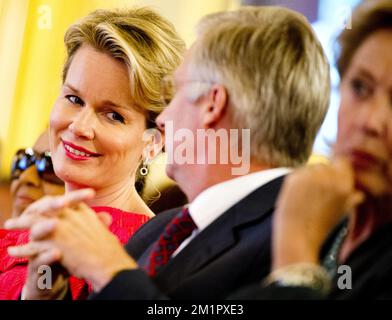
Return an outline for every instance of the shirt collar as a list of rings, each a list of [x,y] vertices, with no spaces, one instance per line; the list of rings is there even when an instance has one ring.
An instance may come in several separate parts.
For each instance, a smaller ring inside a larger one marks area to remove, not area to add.
[[[255,190],[260,187],[277,178],[290,172],[291,169],[282,167],[260,171],[226,181],[223,182],[210,187],[199,194],[189,206],[189,212],[199,231],[204,229],[221,215],[238,202]]]

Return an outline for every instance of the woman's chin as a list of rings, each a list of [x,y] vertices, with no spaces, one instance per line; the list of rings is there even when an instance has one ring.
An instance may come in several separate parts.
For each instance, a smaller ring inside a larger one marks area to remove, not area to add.
[[[363,191],[366,194],[374,198],[381,198],[387,195],[392,195],[392,185],[388,183],[385,177],[381,177],[380,175],[366,172],[356,173],[355,181],[356,189]]]
[[[95,179],[91,177],[84,177],[79,174],[71,174],[68,172],[69,173],[63,174],[60,170],[57,175],[57,172],[56,174],[60,179],[64,181],[66,186],[67,190],[74,189],[91,188],[93,187],[91,182]]]

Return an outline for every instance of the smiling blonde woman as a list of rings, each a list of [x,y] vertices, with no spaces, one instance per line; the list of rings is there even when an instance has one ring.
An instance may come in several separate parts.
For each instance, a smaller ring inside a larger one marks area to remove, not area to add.
[[[152,140],[144,141],[143,134],[146,129],[153,127],[157,116],[163,109],[160,94],[160,84],[163,77],[172,73],[179,63],[185,46],[171,24],[156,13],[146,8],[116,10],[97,10],[69,28],[65,35],[65,44],[67,51],[67,58],[63,70],[63,84],[52,111],[50,121],[50,148],[56,175],[65,182],[66,192],[87,187],[94,190],[94,195],[87,200],[88,205],[97,212],[103,211],[110,214],[110,230],[123,242],[154,214],[143,201],[135,189],[135,182],[139,165],[156,156],[151,148]],[[19,297],[26,278],[27,260],[15,259],[6,255],[6,248],[10,245],[22,244],[28,241],[28,232],[14,232],[11,241],[0,240],[0,273],[0,299],[14,299]],[[83,281],[72,277],[70,282],[73,299],[82,299],[87,296],[89,289]]]

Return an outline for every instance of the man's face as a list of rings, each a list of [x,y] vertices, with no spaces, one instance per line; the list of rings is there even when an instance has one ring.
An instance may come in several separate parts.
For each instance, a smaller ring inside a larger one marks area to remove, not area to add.
[[[25,209],[31,204],[46,195],[59,195],[63,194],[65,190],[63,184],[56,184],[41,178],[40,174],[39,174],[35,165],[31,165],[20,174],[18,178],[12,180],[11,187],[11,193],[13,201],[12,215],[16,217],[22,214]],[[33,150],[39,154],[49,151],[49,136],[47,131],[38,138],[33,147]]]
[[[189,170],[186,167],[193,164],[185,163],[179,163],[179,154],[185,155],[186,150],[194,150],[193,154],[196,155],[196,142],[196,135],[197,129],[202,129],[202,108],[199,106],[203,103],[203,99],[198,99],[194,102],[188,97],[190,86],[195,83],[199,79],[192,79],[189,68],[189,62],[192,54],[190,49],[186,54],[182,63],[177,70],[174,76],[174,94],[173,98],[169,104],[157,119],[157,124],[160,129],[165,131],[165,140],[166,150],[169,154],[169,159],[171,158],[166,167],[166,172],[169,177],[175,180],[180,184],[185,172]]]

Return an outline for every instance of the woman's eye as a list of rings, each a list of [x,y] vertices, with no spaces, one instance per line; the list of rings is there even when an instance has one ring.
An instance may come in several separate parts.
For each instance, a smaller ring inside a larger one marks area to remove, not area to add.
[[[122,117],[119,113],[115,112],[109,112],[106,114],[109,119],[116,122],[124,123],[125,121],[124,122],[124,117]]]
[[[351,86],[354,92],[358,97],[363,98],[367,97],[371,92],[371,90],[369,86],[363,81],[359,79],[353,79],[351,82]]]
[[[65,97],[73,104],[77,104],[82,106],[84,105],[84,101],[82,100],[78,97],[74,95],[66,95]]]

